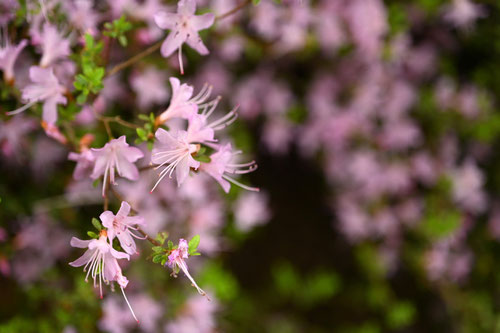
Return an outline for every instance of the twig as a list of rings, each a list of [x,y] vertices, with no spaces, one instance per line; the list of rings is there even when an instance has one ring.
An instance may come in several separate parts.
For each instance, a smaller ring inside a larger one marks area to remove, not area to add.
[[[232,15],[242,9],[246,6],[252,2],[252,0],[245,0],[245,1],[241,3],[234,8],[225,13],[215,17],[215,22],[223,19],[227,17]]]
[[[163,39],[162,39],[143,51],[123,62],[116,65],[106,74],[106,77],[110,76],[115,74],[121,70],[133,64],[141,59],[146,56],[154,52],[160,48],[163,42]]]

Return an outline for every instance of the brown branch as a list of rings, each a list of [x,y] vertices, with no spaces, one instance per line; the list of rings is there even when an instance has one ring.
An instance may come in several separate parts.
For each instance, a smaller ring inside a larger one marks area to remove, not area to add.
[[[245,1],[241,3],[234,8],[225,13],[215,17],[215,22],[221,20],[234,14],[248,5],[253,1],[251,0],[245,0]]]
[[[143,51],[123,62],[116,65],[106,74],[106,77],[110,76],[115,74],[121,70],[133,64],[141,59],[146,56],[158,50],[161,46],[163,42],[163,39],[162,39]]]

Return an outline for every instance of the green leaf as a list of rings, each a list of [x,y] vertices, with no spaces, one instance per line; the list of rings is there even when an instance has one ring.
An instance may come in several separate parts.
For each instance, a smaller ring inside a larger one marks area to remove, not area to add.
[[[98,186],[100,182],[100,179],[96,179],[92,184],[92,185],[94,188]]]
[[[95,233],[91,231],[88,231],[87,234],[88,236],[95,239],[98,238],[98,235]]]
[[[200,242],[200,236],[198,235],[196,235],[189,241],[188,246],[189,250],[189,254],[196,252],[198,246]]]
[[[174,247],[174,245],[172,241],[170,239],[167,244],[168,248],[168,250],[172,250]]]
[[[205,155],[200,155],[196,154],[198,155],[193,156],[194,159],[200,162],[205,163],[209,163],[211,162],[211,158],[209,156]]]
[[[144,121],[149,121],[149,116],[143,114],[139,114],[138,117],[140,119]]]
[[[144,141],[148,140],[147,139],[147,135],[146,131],[142,128],[137,128],[136,131],[139,137],[140,138]]]
[[[168,237],[168,233],[166,232],[161,232],[157,234],[156,239],[161,245],[163,245],[165,241]]]
[[[127,38],[123,35],[122,35],[118,37],[118,40],[120,44],[124,47],[126,47],[128,43]]]
[[[87,95],[83,93],[81,93],[77,98],[77,102],[79,105],[83,105],[86,101],[87,97]]]
[[[154,254],[152,261],[155,263],[160,263],[165,256],[164,254],[156,254],[155,256]]]
[[[253,5],[258,5],[259,4],[261,0],[252,0]]]
[[[164,252],[164,248],[161,246],[155,246],[151,248],[153,249],[152,250],[156,253],[160,252]]]
[[[95,228],[99,231],[103,230],[102,229],[102,226],[99,220],[95,218],[92,218],[92,223]]]
[[[430,213],[424,220],[422,227],[425,233],[431,237],[438,238],[446,237],[451,234],[460,226],[460,222],[462,221],[460,213],[456,211],[444,210],[439,211],[434,211]]]

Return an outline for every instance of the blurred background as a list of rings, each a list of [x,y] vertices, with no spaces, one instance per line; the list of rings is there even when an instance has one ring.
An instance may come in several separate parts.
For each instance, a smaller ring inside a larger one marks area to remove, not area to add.
[[[101,189],[89,179],[73,180],[74,162],[68,160],[69,149],[46,135],[39,125],[40,106],[11,118],[3,114],[19,106],[20,89],[28,83],[28,70],[39,58],[35,38],[44,3],[51,19],[71,42],[73,54],[68,57],[68,73],[77,73],[82,32],[91,32],[98,41],[103,24],[124,16],[133,26],[126,34],[127,47],[116,43],[109,47],[109,65],[124,61],[167,35],[154,24],[153,15],[160,10],[175,12],[176,2],[153,0],[93,1],[0,1],[0,25],[5,33],[1,45],[31,38],[31,45],[23,50],[16,61],[14,86],[5,80],[0,83],[0,332],[358,332],[500,332],[500,204],[499,99],[500,73],[500,4],[494,0],[384,0],[288,0],[284,1],[197,0],[198,11],[221,15],[242,4],[239,10],[200,33],[211,54],[202,56],[186,46],[183,50],[186,75],[179,76],[177,56],[164,59],[158,51],[104,81],[104,88],[91,106],[100,113],[138,123],[138,114],[160,113],[167,105],[172,91],[167,79],[173,75],[194,86],[196,94],[207,81],[222,98],[218,108],[221,113],[239,104],[239,119],[222,134],[260,167],[241,181],[261,189],[257,194],[234,186],[226,195],[214,180],[195,173],[180,188],[169,178],[150,196],[149,192],[158,175],[147,169],[136,183],[120,179],[115,189],[146,219],[150,234],[166,230],[173,241],[201,234],[200,256],[187,259],[192,276],[212,298],[211,303],[195,292],[182,272],[175,280],[169,270],[151,262],[151,246],[142,241],[140,253],[122,268],[129,280],[128,297],[142,323],[136,326],[120,293],[107,290],[102,301],[81,270],[67,265],[82,254],[69,246],[72,235],[84,239],[93,228],[90,220],[102,212]],[[105,129],[86,104],[59,106],[59,125],[64,134],[80,138],[87,132],[95,135],[92,147],[102,147],[107,140]],[[111,123],[114,136],[125,135],[131,145],[138,135],[128,128]],[[148,148],[137,140],[146,157],[137,163],[144,166],[149,163]],[[111,199],[110,209],[116,213],[120,202]]]

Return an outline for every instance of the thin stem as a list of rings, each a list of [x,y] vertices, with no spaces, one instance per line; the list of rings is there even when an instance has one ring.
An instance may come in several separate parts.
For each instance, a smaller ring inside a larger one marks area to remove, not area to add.
[[[253,1],[251,0],[245,0],[245,1],[241,3],[234,8],[225,13],[215,17],[215,22],[221,20],[234,14],[248,5]]]
[[[163,42],[163,39],[162,39],[143,51],[123,62],[116,65],[107,73],[106,77],[110,76],[115,74],[121,70],[133,64],[141,59],[146,56],[154,52],[160,48]]]

